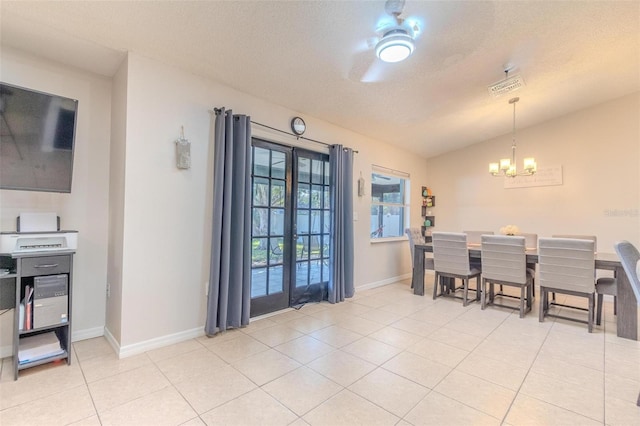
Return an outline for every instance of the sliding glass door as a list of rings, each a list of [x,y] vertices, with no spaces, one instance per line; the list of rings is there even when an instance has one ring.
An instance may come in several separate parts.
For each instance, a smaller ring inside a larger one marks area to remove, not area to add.
[[[314,300],[321,300],[328,280],[329,268],[329,192],[328,155],[321,154],[275,144],[261,140],[253,139],[252,190],[252,253],[251,316],[255,316]]]

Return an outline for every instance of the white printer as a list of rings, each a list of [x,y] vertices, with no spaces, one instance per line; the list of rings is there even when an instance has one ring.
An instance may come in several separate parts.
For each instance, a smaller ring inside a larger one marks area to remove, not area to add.
[[[73,251],[77,250],[77,231],[59,231],[59,219],[55,213],[21,213],[18,218],[17,227],[17,232],[4,232],[0,233],[0,253],[7,254],[14,254],[45,251]]]

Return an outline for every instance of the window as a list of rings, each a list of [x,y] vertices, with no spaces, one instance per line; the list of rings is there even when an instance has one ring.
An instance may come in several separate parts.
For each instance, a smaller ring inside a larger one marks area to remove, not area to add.
[[[408,216],[410,204],[409,196],[410,190],[409,174],[388,169],[374,166],[371,176],[371,210],[370,235],[372,239],[396,238],[404,235],[404,229],[409,226],[409,220]]]

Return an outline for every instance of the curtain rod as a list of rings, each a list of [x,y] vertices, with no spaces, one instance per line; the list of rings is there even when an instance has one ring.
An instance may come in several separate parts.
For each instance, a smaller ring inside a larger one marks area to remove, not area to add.
[[[267,125],[251,120],[251,123],[254,124],[285,134],[296,137],[296,139],[303,139],[312,142],[318,143],[327,146],[332,146],[332,144],[330,144],[317,140],[298,135],[295,134],[290,132],[275,128],[271,126]],[[359,152],[357,150],[353,150],[354,154]]]
[[[257,125],[288,135],[296,137],[296,139],[303,139],[312,142],[321,144],[329,147],[333,145],[317,140],[316,140],[302,136],[286,131],[281,130],[265,124],[250,120],[251,123]],[[222,108],[214,108],[212,112],[213,112],[217,115],[222,112]],[[360,153],[356,150],[353,150],[353,153]]]
[[[411,175],[410,174],[406,172],[393,169],[375,164],[372,164],[372,167],[375,168],[386,170],[392,173],[392,174],[396,174],[400,176],[404,176],[408,177]]]

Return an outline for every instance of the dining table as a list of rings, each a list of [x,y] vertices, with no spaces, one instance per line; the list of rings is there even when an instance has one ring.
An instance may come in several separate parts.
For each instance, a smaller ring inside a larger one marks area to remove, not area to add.
[[[617,282],[617,313],[616,320],[618,337],[634,340],[638,340],[639,333],[638,324],[638,302],[621,262],[616,253],[608,253],[596,252],[595,257],[595,269],[614,271]],[[412,278],[412,286],[415,295],[424,296],[425,260],[425,253],[433,252],[433,244],[414,244],[414,256]],[[526,264],[538,264],[538,258],[537,249],[526,249]],[[481,259],[481,249],[480,245],[469,246],[469,255],[471,259]]]

